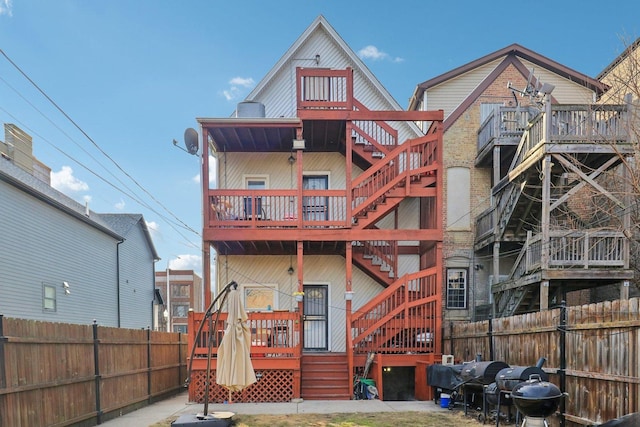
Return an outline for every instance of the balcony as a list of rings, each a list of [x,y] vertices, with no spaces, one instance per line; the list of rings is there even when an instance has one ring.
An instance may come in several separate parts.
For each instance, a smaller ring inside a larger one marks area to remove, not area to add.
[[[209,190],[210,212],[208,227],[216,229],[227,228],[256,229],[342,228],[349,227],[351,223],[347,213],[347,190],[302,190],[301,194],[298,190],[225,190]]]
[[[300,357],[300,316],[299,312],[279,311],[271,312],[248,312],[248,325],[251,331],[251,342],[250,353],[255,369],[266,368],[270,367],[275,368],[283,366],[283,359],[292,360]],[[203,326],[199,336],[189,335],[189,348],[193,349],[194,363],[194,369],[202,368],[208,353],[208,342],[210,334],[209,322],[207,321]],[[211,344],[211,353],[214,369],[219,345],[223,337],[227,318],[227,313],[222,312],[217,319],[215,312],[211,324],[216,332]],[[204,313],[198,313],[190,312],[188,330],[197,332],[203,320]],[[271,360],[265,360],[265,358],[279,358],[278,362]],[[290,366],[300,366],[298,362]]]

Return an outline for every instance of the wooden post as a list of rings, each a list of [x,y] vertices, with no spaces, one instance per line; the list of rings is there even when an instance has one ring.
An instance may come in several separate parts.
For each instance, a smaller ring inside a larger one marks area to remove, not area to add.
[[[100,342],[98,336],[98,324],[94,319],[93,328],[93,342],[94,364],[94,375],[95,397],[95,404],[96,410],[97,424],[102,424],[102,418],[103,414],[101,406],[101,378],[100,369],[99,350]]]
[[[548,310],[549,308],[549,281],[542,281],[540,285],[540,309],[541,311]]]
[[[349,377],[348,378],[349,384],[352,384],[352,380],[354,375],[354,353],[351,327],[352,319],[352,300],[345,298],[346,322],[346,347],[347,353],[348,373]],[[346,251],[345,255],[346,261],[346,281],[345,292],[352,292],[352,242],[346,242]],[[349,393],[353,393],[351,389]]]

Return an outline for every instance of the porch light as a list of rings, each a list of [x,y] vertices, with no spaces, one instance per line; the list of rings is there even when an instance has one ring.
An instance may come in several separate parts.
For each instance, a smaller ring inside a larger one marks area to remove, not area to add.
[[[345,291],[345,293],[344,297],[346,301],[351,301],[353,298],[354,291]]]

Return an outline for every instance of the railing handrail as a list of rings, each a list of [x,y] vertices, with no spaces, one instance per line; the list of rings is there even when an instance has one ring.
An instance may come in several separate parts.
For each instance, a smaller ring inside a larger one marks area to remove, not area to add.
[[[251,331],[252,342],[250,352],[254,354],[269,354],[294,357],[299,357],[301,353],[300,346],[300,316],[299,312],[281,311],[271,312],[248,312],[247,324]],[[202,357],[208,353],[209,319],[207,318],[201,332],[202,337],[196,337],[189,333],[189,347],[195,346],[194,353],[196,357]],[[218,325],[213,325],[218,334],[212,341],[212,356],[217,355],[219,344],[225,330],[228,313],[222,311],[218,318]],[[204,313],[190,311],[188,319],[188,330],[196,332],[204,318]],[[286,336],[283,340],[278,337],[278,333],[286,330]]]

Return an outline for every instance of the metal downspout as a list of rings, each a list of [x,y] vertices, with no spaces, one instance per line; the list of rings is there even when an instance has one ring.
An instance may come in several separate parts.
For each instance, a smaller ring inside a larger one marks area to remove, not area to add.
[[[117,296],[117,327],[120,328],[121,326],[121,299],[120,295],[121,291],[120,286],[120,253],[119,249],[120,245],[124,242],[124,238],[117,243],[116,249],[116,253],[117,257],[116,262],[117,284],[116,282]]]

